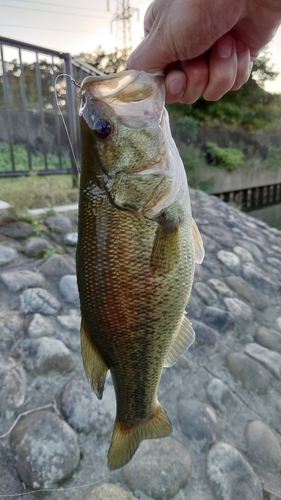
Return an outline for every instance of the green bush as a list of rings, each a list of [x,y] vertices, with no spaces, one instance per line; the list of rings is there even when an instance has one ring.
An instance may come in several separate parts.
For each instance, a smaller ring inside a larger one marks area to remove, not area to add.
[[[183,116],[177,120],[173,125],[173,131],[178,138],[183,141],[187,139],[191,142],[195,142],[197,138],[197,125],[198,121],[194,118],[190,116]]]
[[[240,150],[236,148],[228,147],[220,147],[215,143],[208,141],[205,145],[205,150],[206,156],[208,163],[213,164],[224,167],[228,170],[231,171],[243,163],[244,159],[244,153]]]
[[[211,191],[213,184],[213,178],[205,179],[206,175],[206,170],[208,166],[200,149],[192,145],[187,145],[181,142],[177,142],[177,146],[185,168],[188,180],[189,186],[196,189],[200,189],[207,192]]]
[[[266,168],[273,169],[279,169],[281,166],[281,147],[277,147],[277,148],[270,148],[266,159],[264,162]]]
[[[13,150],[15,167],[16,171],[29,170],[28,158],[28,154],[26,149],[21,145],[13,145]],[[10,148],[7,142],[0,141],[0,171],[12,171],[12,163],[10,153]],[[32,154],[31,156],[32,170],[41,170],[45,169],[44,156],[41,152],[37,154]],[[59,157],[54,154],[47,154],[47,161],[49,169],[59,169],[60,167]],[[67,168],[71,167],[71,162],[69,156],[63,156],[61,159],[61,168]]]

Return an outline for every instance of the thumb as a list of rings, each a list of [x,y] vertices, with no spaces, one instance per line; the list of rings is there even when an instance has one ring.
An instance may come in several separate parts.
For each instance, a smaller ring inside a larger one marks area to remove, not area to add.
[[[168,64],[174,61],[174,58],[164,49],[164,45],[161,40],[162,37],[158,36],[153,32],[152,32],[147,35],[129,57],[127,61],[127,68],[130,69],[143,70],[149,73],[164,69]]]

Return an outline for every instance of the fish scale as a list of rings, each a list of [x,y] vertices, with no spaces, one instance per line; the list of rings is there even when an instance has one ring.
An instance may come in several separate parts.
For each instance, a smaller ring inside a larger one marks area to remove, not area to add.
[[[172,159],[171,152],[176,150],[167,133],[167,124],[160,125],[164,97],[163,78],[147,75],[142,72],[129,71],[101,79],[91,78],[82,83],[83,101],[80,115],[82,147],[77,255],[77,278],[80,297],[82,322],[81,333],[82,352],[85,371],[97,395],[101,400],[107,371],[110,370],[116,394],[117,410],[112,439],[107,462],[111,469],[119,468],[129,461],[143,439],[168,436],[172,431],[171,423],[157,399],[157,392],[163,368],[174,363],[179,355],[193,342],[194,335],[191,325],[184,314],[193,280],[196,251],[202,258],[203,248],[198,231],[192,221],[188,191],[185,176],[180,180],[183,167],[179,157]],[[115,93],[111,99],[95,88],[101,83],[105,86],[108,80],[109,89],[114,79],[129,79],[129,84],[122,88],[122,97],[134,87],[134,114],[129,100],[117,107],[118,91],[114,82]],[[160,120],[153,119],[144,130],[129,128],[149,107],[148,99],[153,99]],[[134,140],[138,153],[129,171],[125,145],[126,132],[128,136],[129,158],[134,150]],[[114,149],[120,136],[123,141],[124,171],[120,172],[122,153],[119,144],[116,155]],[[94,126],[100,131],[103,125],[103,119],[106,123],[104,130],[111,131],[108,137],[99,137]],[[147,173],[145,166],[150,162],[153,168],[156,155],[155,173]],[[96,104],[95,91],[106,105]],[[143,81],[150,97],[143,99]],[[124,115],[131,119],[123,125]],[[118,161],[118,171],[111,162]]]

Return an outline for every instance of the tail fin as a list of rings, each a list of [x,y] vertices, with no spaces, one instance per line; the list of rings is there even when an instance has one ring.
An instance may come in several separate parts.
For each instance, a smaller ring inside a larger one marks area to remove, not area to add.
[[[135,453],[142,440],[147,439],[165,437],[170,435],[173,429],[171,423],[161,405],[158,402],[156,409],[152,415],[146,420],[134,427],[128,428],[116,418],[110,448],[108,454],[108,466],[110,470],[119,469],[129,462]]]

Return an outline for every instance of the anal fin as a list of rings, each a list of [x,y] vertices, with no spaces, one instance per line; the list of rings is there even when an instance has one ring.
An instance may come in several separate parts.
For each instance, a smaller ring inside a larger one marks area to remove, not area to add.
[[[98,399],[102,399],[106,375],[108,367],[104,361],[97,348],[96,348],[91,340],[89,335],[82,322],[81,327],[81,347],[83,362],[84,367],[86,375],[91,384],[96,395]]]
[[[171,367],[177,360],[190,346],[194,342],[195,338],[195,334],[191,323],[185,314],[184,314],[181,321],[177,334],[172,344],[169,349],[164,363],[164,367]]]
[[[159,438],[169,436],[172,432],[172,425],[165,412],[159,402],[157,400],[157,405],[155,410],[151,416],[142,422],[135,426],[128,427],[116,418],[110,448],[108,454],[108,466],[110,470],[119,469],[129,462],[138,448],[141,442],[145,439]]]

